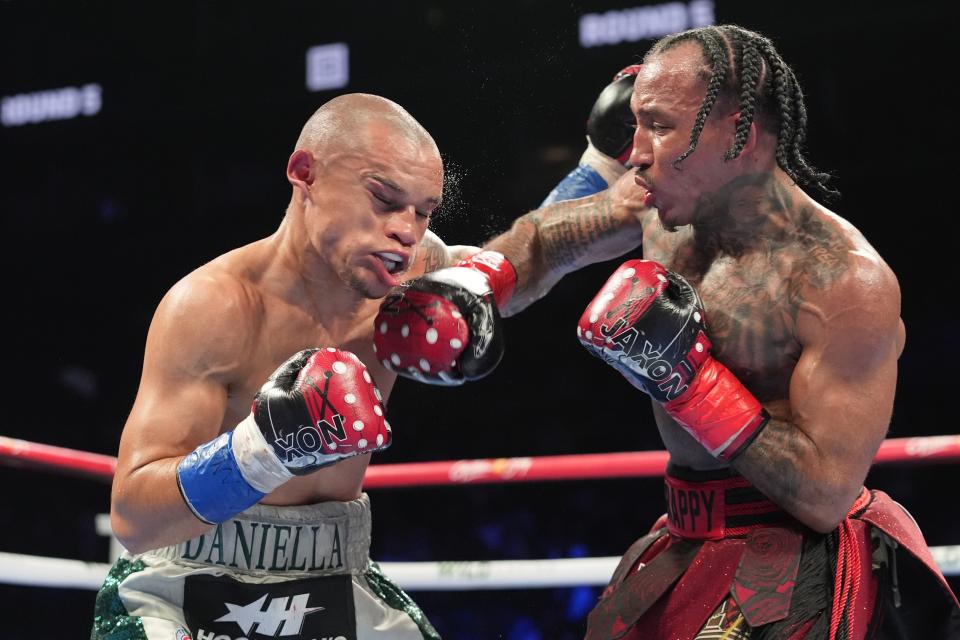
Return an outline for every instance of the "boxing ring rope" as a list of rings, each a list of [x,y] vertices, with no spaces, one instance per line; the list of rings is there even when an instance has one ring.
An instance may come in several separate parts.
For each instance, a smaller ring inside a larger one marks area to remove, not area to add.
[[[372,465],[368,468],[364,483],[364,489],[434,486],[469,483],[474,484],[507,482],[573,480],[663,476],[668,457],[667,451],[636,451],[628,452],[405,463]],[[91,453],[0,436],[0,464],[46,470],[61,473],[91,477],[109,482],[115,470],[116,458],[107,455]],[[902,463],[960,462],[960,434],[888,439],[882,443],[874,460],[875,464]]]
[[[665,451],[640,451],[634,452],[464,460],[370,465],[364,483],[364,489],[517,482],[598,479],[663,476],[668,456]],[[605,585],[619,561],[619,556],[606,557],[523,560],[442,562],[383,562],[379,565],[403,588],[409,590],[439,590],[516,589]],[[99,589],[109,568],[109,564],[0,552],[0,583],[64,588]],[[117,465],[114,457],[25,441],[0,436],[0,464],[87,477],[109,482]],[[887,439],[881,446],[875,459],[875,464],[902,463],[960,463],[960,435]],[[930,548],[944,575],[960,576],[960,544]],[[109,535],[109,517],[98,517],[97,528],[102,535]]]

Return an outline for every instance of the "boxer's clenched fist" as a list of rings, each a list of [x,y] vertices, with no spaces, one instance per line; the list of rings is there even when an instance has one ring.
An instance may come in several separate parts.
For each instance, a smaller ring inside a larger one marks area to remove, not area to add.
[[[605,190],[623,174],[632,151],[636,120],[629,106],[634,82],[641,65],[631,65],[618,72],[613,79],[600,93],[591,110],[586,124],[587,146],[575,168],[554,188],[543,202],[540,207],[556,202],[584,197]]]
[[[332,348],[304,350],[291,357],[276,370],[255,396],[250,415],[233,430],[199,447],[181,461],[178,467],[178,481],[184,500],[197,517],[211,523],[223,521],[255,503],[295,475],[303,475],[347,458],[387,448],[391,441],[391,430],[385,419],[381,396],[365,366],[353,353]]]
[[[381,396],[365,366],[353,353],[332,348],[304,350],[296,354],[277,369],[255,396],[251,414],[252,421],[281,464],[294,475],[303,475],[348,457],[386,448],[390,443],[391,431],[385,419]]]
[[[450,267],[427,274],[410,282],[388,295],[375,319],[374,347],[378,358],[385,367],[403,376],[431,384],[450,386],[483,377],[494,369],[503,355],[503,341],[499,309],[509,300],[516,282],[516,274],[512,266],[501,254],[491,251],[483,251]]]
[[[655,262],[644,260],[631,260],[619,266],[581,316],[577,329],[578,337],[586,349],[615,368],[634,385],[662,404],[668,413],[714,456],[729,461],[745,449],[768,421],[769,416],[757,400],[730,371],[710,355],[711,343],[707,336],[704,309],[698,294],[686,279]]]
[[[590,144],[606,156],[617,159],[622,164],[626,164],[631,152],[636,120],[630,108],[630,98],[632,94],[634,81],[641,65],[631,65],[619,71],[599,95],[592,108],[587,121],[587,135]]]

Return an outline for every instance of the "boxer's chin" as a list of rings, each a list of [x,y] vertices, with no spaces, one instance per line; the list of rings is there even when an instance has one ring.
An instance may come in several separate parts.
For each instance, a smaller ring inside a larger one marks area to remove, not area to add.
[[[383,299],[392,288],[379,281],[373,282],[366,281],[359,277],[355,277],[348,280],[348,286],[364,298],[371,299]]]
[[[684,216],[682,212],[672,208],[657,208],[658,220],[663,230],[672,233],[677,231],[680,227],[685,226],[691,223],[690,216]]]
[[[659,225],[665,232],[672,233],[676,232],[678,229],[677,225],[672,224],[666,220],[663,215],[658,215],[658,221]]]
[[[368,299],[379,299],[385,297],[391,288],[379,278],[372,274],[361,269],[355,270],[345,269],[340,271],[339,276],[341,281],[345,287],[359,296]]]

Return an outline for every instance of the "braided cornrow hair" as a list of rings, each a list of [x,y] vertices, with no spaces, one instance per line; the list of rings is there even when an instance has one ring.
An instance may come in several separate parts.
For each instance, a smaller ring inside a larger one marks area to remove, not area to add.
[[[699,45],[709,70],[706,93],[691,132],[689,146],[674,162],[675,168],[696,149],[702,130],[718,98],[726,94],[738,100],[740,115],[733,144],[723,158],[737,158],[742,151],[757,113],[761,113],[778,122],[776,158],[779,167],[799,185],[812,187],[828,201],[840,194],[827,186],[830,176],[813,168],[803,155],[803,145],[806,135],[807,115],[802,91],[792,70],[781,57],[770,40],[759,34],[734,25],[721,25],[690,30],[668,36],[657,42],[644,57],[649,58],[685,42],[694,42]]]

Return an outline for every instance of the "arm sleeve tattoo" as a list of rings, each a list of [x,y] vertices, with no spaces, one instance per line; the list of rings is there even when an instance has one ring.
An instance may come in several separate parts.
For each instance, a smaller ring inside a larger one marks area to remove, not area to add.
[[[615,258],[638,246],[642,240],[642,228],[639,217],[630,212],[618,213],[606,191],[589,197],[570,201],[562,201],[524,215],[515,222],[510,230],[487,243],[484,248],[501,252],[511,261],[518,273],[517,289],[507,309],[508,313],[516,313],[545,295],[564,275],[590,264]]]

